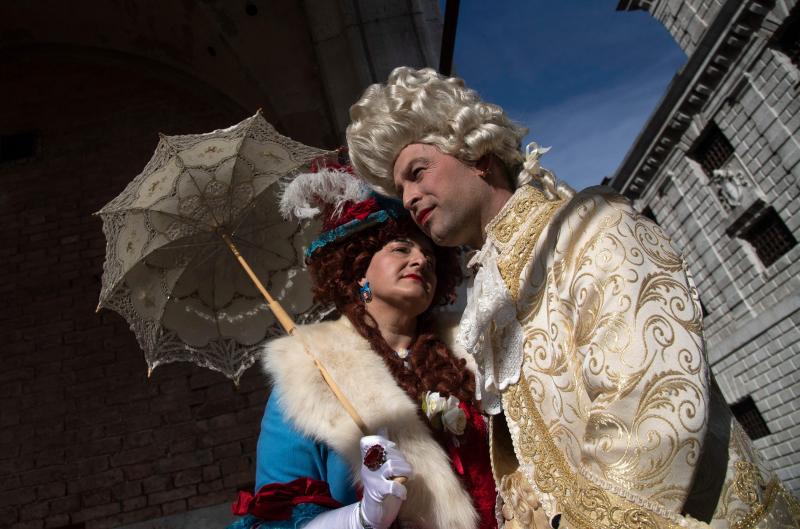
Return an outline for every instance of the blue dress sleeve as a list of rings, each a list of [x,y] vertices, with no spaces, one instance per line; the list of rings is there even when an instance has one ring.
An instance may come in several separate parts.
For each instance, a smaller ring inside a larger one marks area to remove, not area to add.
[[[329,484],[332,497],[344,505],[354,503],[357,499],[355,489],[352,484],[349,466],[341,456],[326,445],[304,435],[294,427],[284,414],[277,399],[272,394],[268,401],[261,425],[257,448],[255,491],[267,483],[285,483],[303,477],[324,481]]]
[[[286,483],[302,477],[328,482],[333,499],[344,505],[348,505],[357,501],[356,491],[351,482],[349,467],[342,457],[323,443],[313,440],[298,431],[285,415],[277,399],[270,395],[262,421],[257,447],[256,475],[255,493],[264,485],[272,483]],[[251,515],[245,515],[229,525],[226,529],[296,529],[304,527],[311,520],[328,509],[322,506],[310,503],[295,506],[290,520],[266,521]]]

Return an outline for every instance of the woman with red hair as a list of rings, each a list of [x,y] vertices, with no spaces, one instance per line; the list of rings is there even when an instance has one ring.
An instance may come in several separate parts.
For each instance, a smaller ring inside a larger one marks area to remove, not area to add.
[[[264,369],[274,384],[261,425],[257,454],[256,494],[242,493],[233,510],[244,517],[233,525],[238,528],[294,527],[344,529],[403,527],[425,529],[496,529],[495,489],[490,467],[486,426],[476,401],[475,380],[465,358],[449,348],[437,330],[433,308],[452,301],[461,272],[454,250],[437,247],[418,230],[399,202],[375,194],[350,172],[349,166],[329,166],[296,178],[285,191],[282,203],[283,213],[302,218],[322,214],[323,231],[306,252],[316,301],[334,306],[341,317],[337,320],[302,326],[298,330],[307,345],[327,368],[375,435],[363,435],[335,398],[296,337],[285,337],[269,343],[263,356]],[[406,477],[405,483],[393,478]]]

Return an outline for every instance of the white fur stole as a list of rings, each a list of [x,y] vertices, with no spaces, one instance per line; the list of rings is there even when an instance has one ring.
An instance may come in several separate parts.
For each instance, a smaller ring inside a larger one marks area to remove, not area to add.
[[[448,457],[417,414],[417,406],[396,383],[388,369],[366,340],[358,334],[346,318],[335,321],[302,326],[297,329],[309,347],[330,372],[373,433],[385,426],[391,440],[395,442],[414,470],[414,475],[407,483],[408,496],[400,512],[400,519],[423,529],[475,529],[478,525],[478,517],[469,496],[451,467]],[[362,433],[335,398],[297,337],[286,337],[272,341],[266,346],[262,360],[263,368],[274,381],[273,390],[282,409],[299,431],[312,438],[328,444],[350,464],[354,484],[358,482],[361,465],[359,443]]]

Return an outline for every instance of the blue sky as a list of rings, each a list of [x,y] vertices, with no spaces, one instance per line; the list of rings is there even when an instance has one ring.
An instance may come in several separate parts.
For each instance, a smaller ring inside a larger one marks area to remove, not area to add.
[[[599,183],[604,176],[613,174],[674,76],[687,58],[664,27],[646,12],[616,12],[617,0],[498,0],[494,2],[461,0],[454,57],[454,73],[462,78],[486,100],[501,105],[512,118],[531,129],[525,142],[534,141],[553,149],[542,158],[543,165],[556,173],[557,177],[578,189]]]

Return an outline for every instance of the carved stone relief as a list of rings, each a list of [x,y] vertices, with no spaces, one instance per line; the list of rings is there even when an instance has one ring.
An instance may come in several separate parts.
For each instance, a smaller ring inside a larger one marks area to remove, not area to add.
[[[751,202],[750,197],[754,198],[757,192],[752,177],[736,155],[732,155],[724,166],[713,171],[709,179],[709,184],[714,191],[724,210],[729,213],[746,203]]]

